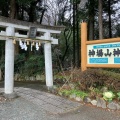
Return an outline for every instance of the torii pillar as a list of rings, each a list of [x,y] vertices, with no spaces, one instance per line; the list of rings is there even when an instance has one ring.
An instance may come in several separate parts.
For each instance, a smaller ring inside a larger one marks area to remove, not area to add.
[[[4,89],[4,93],[6,97],[15,97],[14,94],[14,89],[13,91],[14,87],[14,43],[13,45],[12,39],[7,38],[6,40],[5,47],[5,78]],[[6,36],[14,36],[15,32],[15,28],[13,27],[7,27],[6,30]]]
[[[52,64],[52,58],[51,47],[51,43],[50,42],[46,42],[44,46],[44,50],[45,62],[45,71],[46,75],[45,73],[46,77],[46,85],[48,88],[49,89],[53,87],[53,77]],[[51,32],[46,32],[45,35],[45,39],[50,40],[50,36],[51,38],[50,33]]]

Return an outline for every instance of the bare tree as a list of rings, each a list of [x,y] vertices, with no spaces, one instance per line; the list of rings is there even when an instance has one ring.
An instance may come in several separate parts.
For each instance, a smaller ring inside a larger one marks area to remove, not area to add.
[[[66,14],[68,15],[67,12],[69,5],[69,0],[45,0],[44,5],[45,3],[44,7],[45,6],[47,10],[44,15],[43,20],[44,18],[44,24],[55,25],[59,25],[57,24],[61,21],[59,20],[64,21]]]

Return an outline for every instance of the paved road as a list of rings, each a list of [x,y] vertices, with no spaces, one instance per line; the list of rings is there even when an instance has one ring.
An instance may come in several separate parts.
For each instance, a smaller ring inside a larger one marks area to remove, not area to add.
[[[110,111],[99,108],[93,107],[88,106],[62,98],[46,92],[36,89],[21,87],[15,87],[15,90],[20,97],[19,97],[16,99],[6,102],[0,103],[0,120],[120,120],[120,112]],[[0,88],[0,92],[3,92],[3,88]]]

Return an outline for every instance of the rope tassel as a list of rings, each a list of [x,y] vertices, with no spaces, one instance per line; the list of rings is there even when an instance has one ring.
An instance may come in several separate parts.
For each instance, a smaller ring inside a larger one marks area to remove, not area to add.
[[[39,46],[41,46],[41,42],[39,42]]]
[[[14,44],[16,44],[16,40],[14,38],[13,43]]]
[[[27,45],[29,45],[29,41],[27,41]]]

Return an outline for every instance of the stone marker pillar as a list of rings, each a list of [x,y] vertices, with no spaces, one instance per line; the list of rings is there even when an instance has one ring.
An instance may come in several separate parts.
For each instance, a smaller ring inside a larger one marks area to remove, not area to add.
[[[13,95],[14,81],[14,45],[12,41],[12,40],[7,38],[6,40],[5,47],[5,88],[4,89],[5,95],[10,95],[8,96]],[[15,32],[15,31],[14,27],[7,27],[6,30],[6,36],[14,36]]]
[[[52,88],[53,84],[53,77],[52,64],[52,58],[51,47],[51,43],[50,42],[46,42],[44,46],[44,50],[45,62],[45,67],[46,81],[46,85],[48,88]],[[45,36],[46,40],[50,40],[50,33],[48,32],[44,34],[46,35]]]

